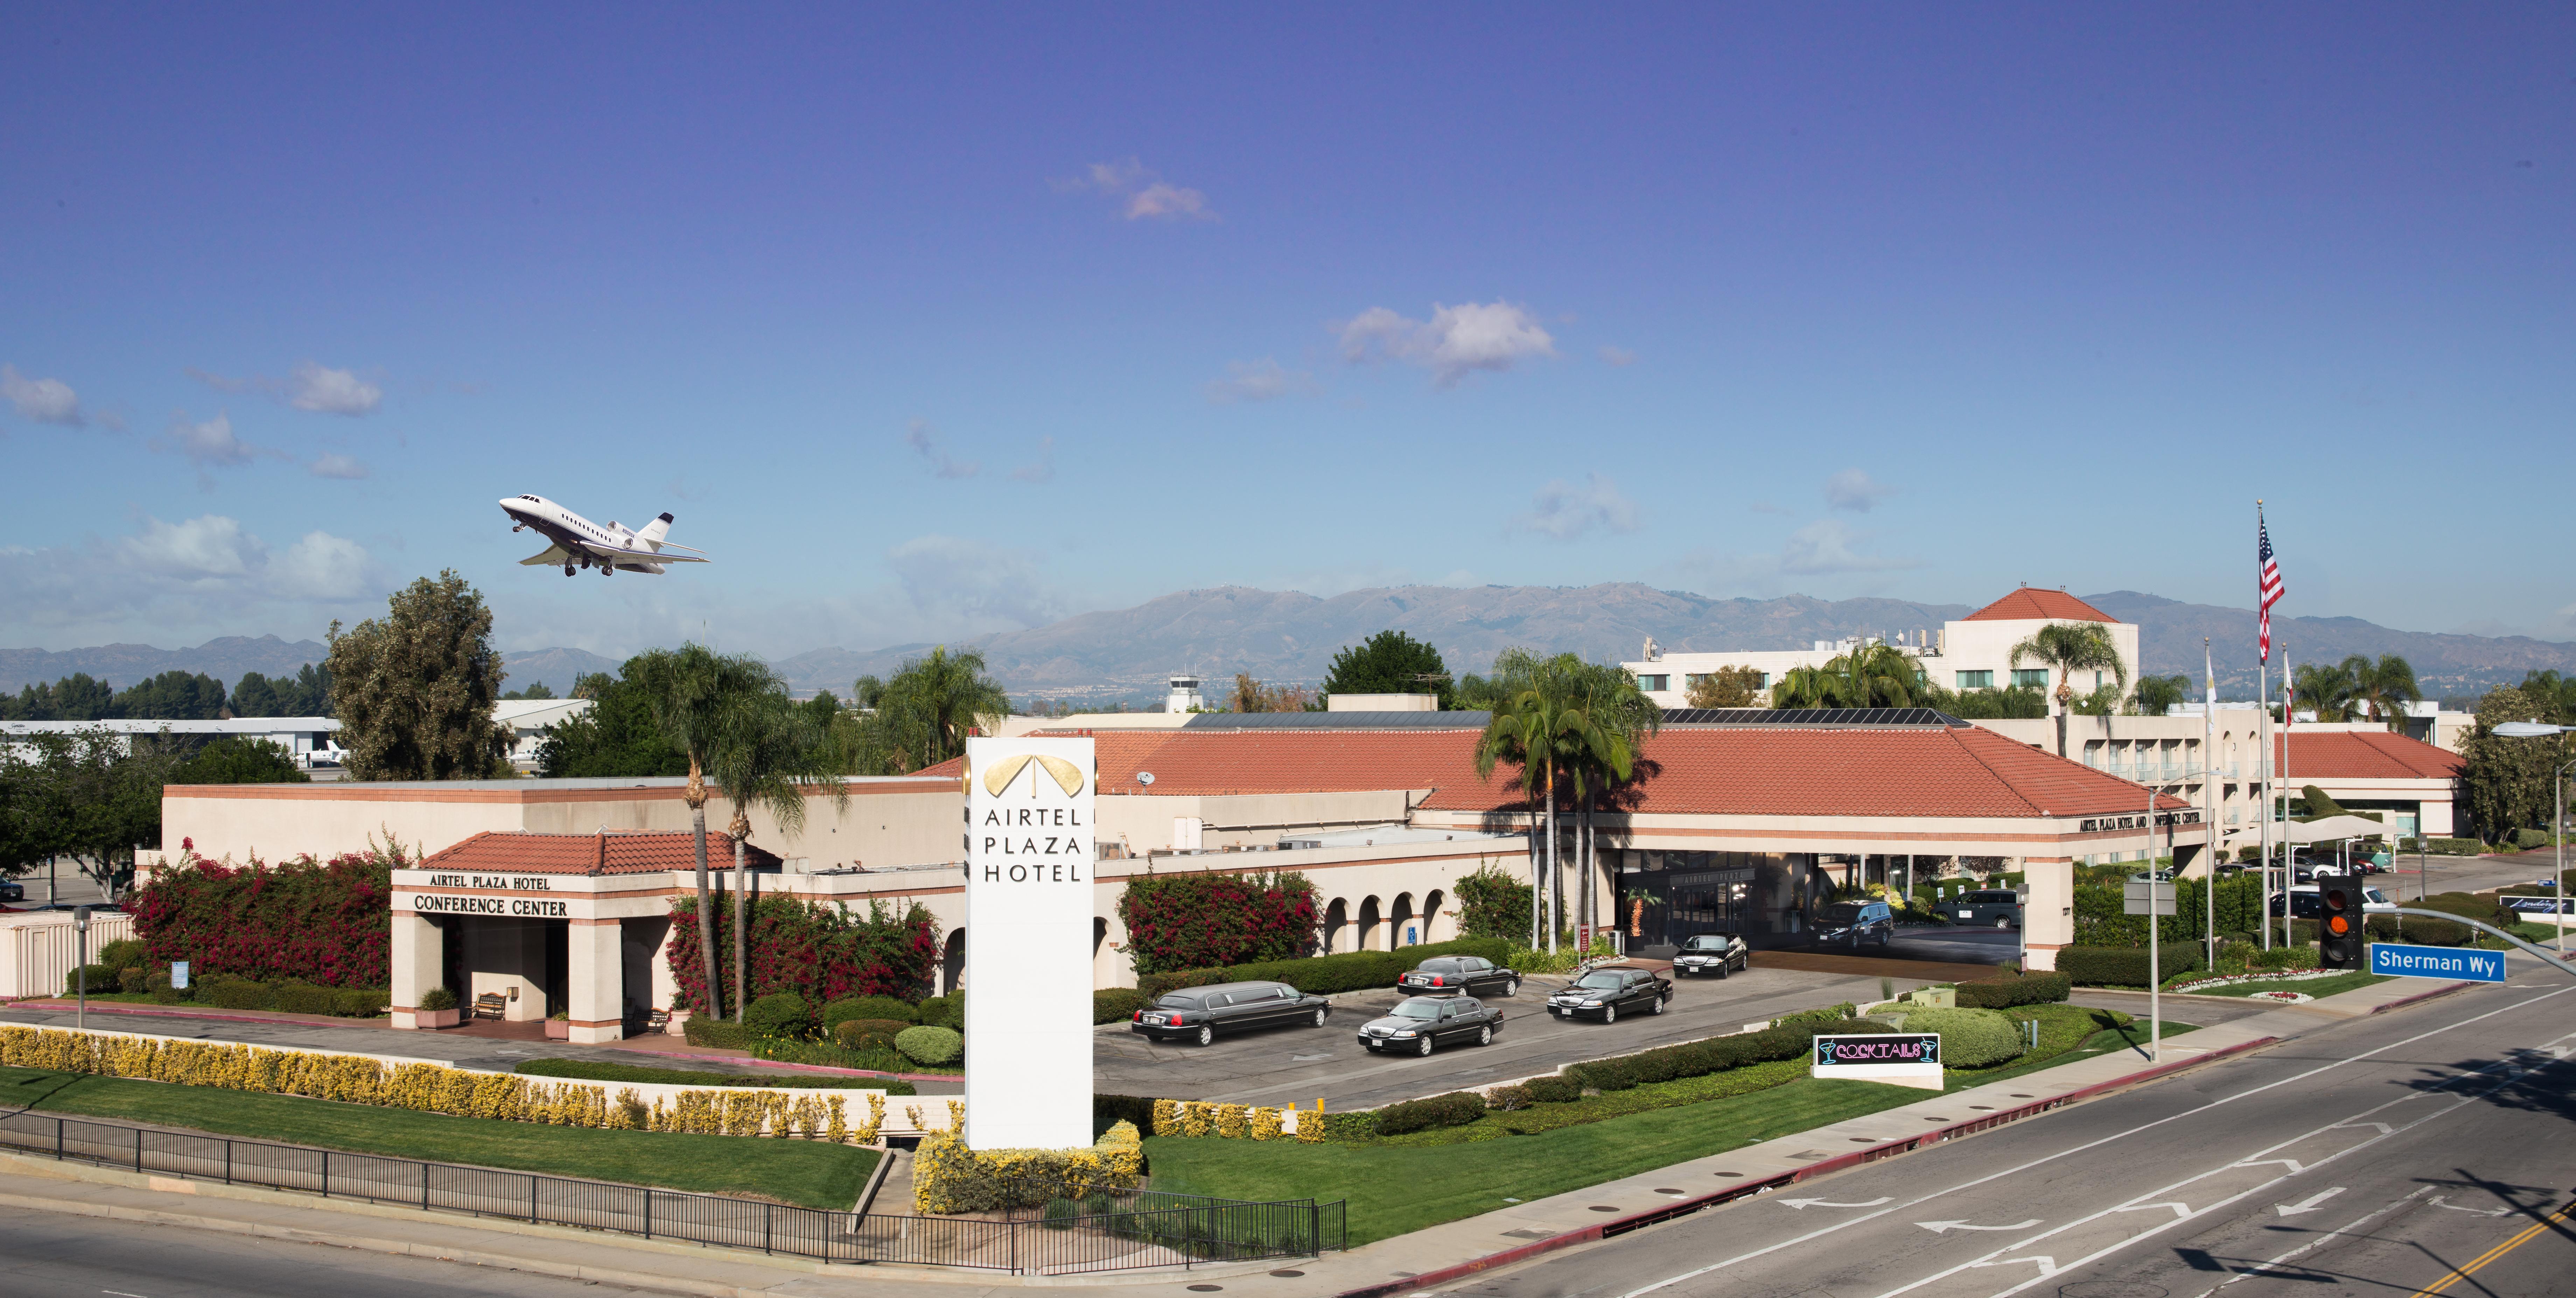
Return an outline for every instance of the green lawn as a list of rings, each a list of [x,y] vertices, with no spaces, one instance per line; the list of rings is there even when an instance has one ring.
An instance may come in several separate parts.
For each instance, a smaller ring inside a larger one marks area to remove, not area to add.
[[[0,1107],[31,1106],[40,1111],[190,1128],[233,1136],[358,1152],[765,1199],[817,1209],[846,1209],[854,1202],[877,1158],[873,1151],[806,1141],[574,1128],[440,1115],[276,1095],[0,1067]]]
[[[1946,1090],[1953,1091],[2009,1079],[2050,1067],[2123,1050],[2143,1049],[2149,1032],[2147,1021],[2140,1019],[2118,1026],[2097,1030],[2071,1048],[2053,1054],[2041,1053],[1989,1070],[1948,1070]],[[2166,1040],[2196,1030],[2197,1025],[2167,1021],[2162,1026],[2162,1039]],[[2043,1035],[2043,1051],[2047,1038]]]
[[[1356,1245],[1507,1206],[1506,1199],[1532,1200],[1918,1101],[1925,1091],[1869,1082],[1802,1078],[1755,1093],[1522,1136],[1431,1146],[1311,1144],[1159,1136],[1145,1141],[1155,1188],[1247,1200],[1307,1198],[1349,1201],[1351,1242]]]
[[[2281,990],[2293,991],[2320,998],[2391,980],[2387,977],[2356,970],[2328,978],[2279,982],[2259,982],[2241,983],[2189,993],[2195,995],[2244,997],[2263,992]]]

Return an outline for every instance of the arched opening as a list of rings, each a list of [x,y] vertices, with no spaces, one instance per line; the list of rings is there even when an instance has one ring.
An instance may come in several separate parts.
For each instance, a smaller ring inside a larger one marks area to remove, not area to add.
[[[1386,948],[1383,932],[1382,910],[1378,897],[1370,896],[1362,901],[1357,922],[1356,950],[1382,950]]]
[[[1324,913],[1323,924],[1323,948],[1326,953],[1338,953],[1347,949],[1344,945],[1345,930],[1349,928],[1347,903],[1342,899],[1336,898],[1330,902]]]
[[[1105,917],[1095,916],[1092,950],[1093,959],[1097,962],[1104,946],[1108,929],[1108,923]]]
[[[961,990],[966,958],[966,930],[962,927],[950,933],[946,942],[942,965],[942,985],[940,989],[943,996]]]
[[[1395,898],[1391,908],[1388,947],[1392,949],[1419,943],[1422,939],[1418,919],[1414,912],[1412,894],[1404,893]]]
[[[1446,901],[1443,890],[1433,889],[1426,894],[1423,903],[1421,921],[1422,939],[1426,944],[1452,940],[1456,934],[1449,930],[1455,926],[1445,924],[1441,911]]]

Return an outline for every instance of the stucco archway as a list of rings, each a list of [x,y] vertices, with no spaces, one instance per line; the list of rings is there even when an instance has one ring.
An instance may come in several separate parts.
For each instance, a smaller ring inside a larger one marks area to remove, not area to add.
[[[1364,899],[1360,906],[1356,923],[1356,942],[1354,950],[1386,950],[1382,907],[1379,899],[1373,895]]]

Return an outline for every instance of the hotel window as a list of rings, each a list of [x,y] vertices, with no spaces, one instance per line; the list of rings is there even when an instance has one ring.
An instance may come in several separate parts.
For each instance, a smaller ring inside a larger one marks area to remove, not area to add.
[[[1640,690],[1648,692],[1661,692],[1669,690],[1669,674],[1641,675],[1637,677]]]
[[[1994,674],[1990,669],[1976,671],[1960,671],[1956,673],[1957,689],[1989,689],[1993,687]]]
[[[2011,673],[2011,684],[2015,687],[2033,687],[2045,689],[2049,684],[2049,669],[2039,668],[2037,669],[2014,669]]]

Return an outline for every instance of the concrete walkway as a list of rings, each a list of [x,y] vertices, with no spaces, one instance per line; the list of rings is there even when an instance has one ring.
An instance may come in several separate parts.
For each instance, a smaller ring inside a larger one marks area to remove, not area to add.
[[[2161,1064],[2133,1052],[2099,1056],[1920,1101],[1818,1129],[1449,1223],[1316,1260],[1197,1268],[1184,1272],[1031,1279],[885,1266],[825,1266],[746,1253],[225,1186],[0,1155],[0,1208],[64,1212],[444,1258],[689,1294],[872,1298],[1076,1285],[1105,1294],[1173,1295],[1210,1290],[1270,1298],[1411,1293],[1537,1254],[1947,1140],[2342,1021],[2446,994],[2465,985],[2399,980],[2198,1030],[2166,1047]]]

